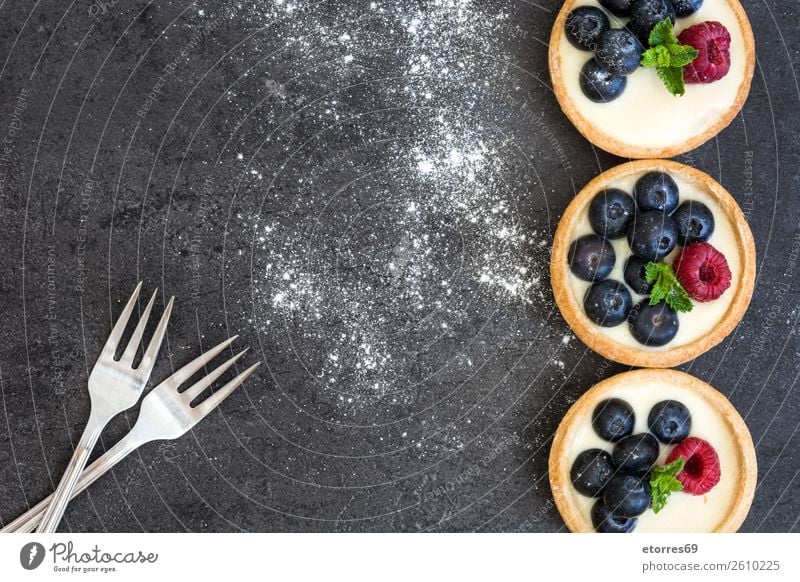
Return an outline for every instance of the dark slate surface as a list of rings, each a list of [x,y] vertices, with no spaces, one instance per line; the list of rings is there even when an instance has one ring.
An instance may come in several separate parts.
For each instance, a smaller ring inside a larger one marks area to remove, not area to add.
[[[562,531],[549,491],[546,466],[551,434],[570,404],[598,379],[625,369],[596,356],[574,338],[554,308],[547,278],[547,242],[575,189],[620,160],[592,148],[562,116],[547,85],[546,42],[559,4],[556,0],[484,2],[458,18],[427,2],[197,2],[45,2],[0,2],[0,135],[1,140],[0,255],[0,522],[6,523],[50,492],[88,415],[87,374],[116,314],[138,279],[159,290],[159,306],[173,293],[178,302],[155,380],[234,332],[263,365],[258,374],[194,431],[174,443],[146,445],[71,505],[62,528],[74,531]],[[747,0],[760,55],[752,92],[743,113],[723,135],[681,159],[712,174],[734,194],[749,216],[759,252],[757,290],[744,321],[726,343],[682,368],[722,389],[746,418],[758,450],[761,477],[746,531],[798,531],[798,360],[796,256],[800,234],[797,52],[799,7],[789,0]],[[100,448],[111,446],[135,418],[135,410],[109,425]],[[480,168],[473,184],[449,151],[454,149]],[[505,220],[516,238],[500,240]],[[502,284],[521,289],[514,297]]]

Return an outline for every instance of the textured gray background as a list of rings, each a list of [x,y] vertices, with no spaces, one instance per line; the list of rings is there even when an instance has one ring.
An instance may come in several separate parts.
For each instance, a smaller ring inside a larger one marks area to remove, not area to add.
[[[474,2],[455,33],[433,2],[298,2],[250,2],[0,1],[0,167],[3,183],[0,214],[0,523],[7,522],[52,490],[88,414],[85,380],[119,307],[139,279],[178,300],[156,380],[234,332],[264,364],[256,376],[192,433],[173,443],[147,445],[71,505],[62,527],[72,531],[556,531],[564,529],[549,492],[546,465],[551,435],[572,401],[600,378],[625,369],[596,356],[574,338],[554,308],[547,278],[547,242],[572,194],[596,174],[623,161],[592,148],[563,117],[548,86],[546,44],[559,1]],[[757,446],[761,477],[746,531],[798,531],[799,413],[797,274],[789,265],[790,248],[800,235],[797,65],[800,9],[794,0],[747,0],[759,55],[752,93],[741,116],[719,137],[682,159],[719,179],[746,209],[758,246],[758,278],[753,304],[729,340],[683,368],[725,391],[746,420]],[[462,185],[458,176],[429,184],[419,177],[419,152],[442,153],[437,114],[458,130],[456,147],[482,143],[489,163],[478,180],[492,190],[473,192],[472,211],[485,213],[489,204],[505,205],[517,231],[535,234],[487,261],[501,269],[521,259],[529,267],[523,292],[513,297],[479,282],[480,252],[492,247],[484,228],[457,221],[439,204]],[[390,357],[364,369],[357,366],[367,335]],[[415,14],[438,22],[437,34],[420,40],[407,32]],[[100,446],[111,446],[135,418],[135,410],[110,424]],[[287,308],[275,297],[293,280],[301,303]],[[438,69],[410,69],[423,53],[437,57]],[[422,217],[412,226],[401,212],[413,201]],[[408,251],[418,238],[427,242],[427,256]],[[398,258],[404,274],[389,274],[386,266]],[[457,72],[442,78],[442,62]],[[276,238],[262,239],[272,224]]]

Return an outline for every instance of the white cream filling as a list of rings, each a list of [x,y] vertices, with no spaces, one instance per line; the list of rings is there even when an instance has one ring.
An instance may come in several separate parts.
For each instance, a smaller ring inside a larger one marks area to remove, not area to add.
[[[619,344],[649,351],[664,351],[688,344],[707,335],[723,318],[731,306],[735,293],[735,288],[742,275],[741,258],[733,225],[716,201],[698,184],[677,173],[670,173],[680,189],[680,203],[688,201],[701,201],[714,213],[715,228],[709,242],[726,257],[732,276],[731,286],[719,299],[709,302],[694,302],[692,312],[679,313],[679,328],[675,338],[665,346],[657,347],[646,346],[638,342],[631,333],[627,321],[616,327],[609,328],[593,325],[596,330]],[[616,254],[616,263],[609,278],[624,282],[624,266],[631,253],[627,237],[611,241]],[[569,284],[582,313],[584,296],[591,284],[576,277],[568,270]],[[569,241],[594,232],[588,221],[588,206],[575,223]],[[618,188],[632,195],[635,183],[644,173],[630,176],[606,187]],[[664,261],[671,264],[681,248],[679,245]],[[635,293],[629,288],[635,304],[646,298]]]
[[[721,465],[721,481],[706,494],[697,496],[683,492],[673,493],[665,507],[657,514],[649,508],[639,519],[634,532],[710,532],[715,530],[731,511],[741,468],[732,433],[720,414],[711,405],[688,389],[674,386],[664,381],[650,381],[645,383],[616,388],[603,398],[621,398],[633,407],[636,417],[634,435],[648,431],[647,418],[653,405],[663,400],[671,399],[680,401],[687,406],[692,416],[691,436],[705,439],[716,449]],[[574,429],[569,456],[570,465],[582,451],[592,448],[600,448],[611,452],[614,445],[598,437],[591,425],[591,411]],[[588,523],[591,523],[590,511],[596,500],[580,494],[572,488],[573,500]],[[658,464],[663,464],[674,445],[662,445]]]
[[[709,84],[686,85],[686,94],[680,98],[669,93],[657,76],[655,69],[641,67],[628,78],[626,89],[620,97],[609,103],[594,103],[585,96],[580,86],[580,72],[587,61],[593,58],[593,54],[576,48],[563,36],[559,47],[565,84],[577,111],[599,131],[633,147],[669,147],[681,144],[694,137],[702,134],[718,122],[734,104],[747,67],[745,44],[736,16],[726,0],[705,0],[700,10],[689,17],[678,19],[675,27],[676,35],[686,28],[704,21],[717,21],[722,23],[731,34],[731,70],[722,80]],[[575,6],[601,6],[597,0],[579,0]],[[608,13],[613,27],[622,27],[625,22]]]

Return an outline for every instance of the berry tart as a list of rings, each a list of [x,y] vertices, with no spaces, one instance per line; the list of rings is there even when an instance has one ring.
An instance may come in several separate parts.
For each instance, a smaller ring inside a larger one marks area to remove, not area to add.
[[[554,92],[566,115],[586,138],[599,147],[619,156],[636,159],[673,157],[696,148],[714,137],[730,124],[742,108],[749,93],[755,65],[754,38],[748,18],[739,0],[566,0],[552,31],[549,49],[549,62]]]
[[[750,434],[743,420],[725,396],[693,376],[674,370],[649,369],[623,373],[603,381],[592,388],[571,407],[556,432],[549,459],[549,477],[556,505],[568,528],[574,532],[626,533],[633,532],[736,532],[746,518],[754,495],[757,476],[756,454]]]
[[[668,160],[643,160],[618,166],[590,182],[569,204],[557,228],[551,256],[551,281],[557,306],[573,331],[585,344],[604,357],[627,365],[645,367],[672,367],[691,360],[723,341],[743,317],[752,296],[755,276],[755,247],[751,231],[741,210],[729,193],[709,176],[693,168]]]

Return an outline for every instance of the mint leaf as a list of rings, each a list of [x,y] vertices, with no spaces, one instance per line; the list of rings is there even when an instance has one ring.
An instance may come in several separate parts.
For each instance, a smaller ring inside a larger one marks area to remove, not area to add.
[[[671,20],[667,18],[656,25],[651,32],[649,38],[650,48],[643,53],[641,64],[645,67],[655,68],[659,77],[667,89],[675,96],[682,96],[686,93],[683,75],[683,68],[693,62],[700,53],[691,45],[681,45],[674,33],[674,29]]]
[[[681,68],[690,64],[699,56],[699,51],[690,45],[670,45],[667,50],[669,51],[671,59],[671,66],[676,67],[681,67]]]
[[[672,56],[668,47],[664,45],[660,45],[647,50],[643,55],[642,65],[646,67],[653,67],[658,68],[671,66],[672,60]]]
[[[675,477],[683,470],[685,463],[684,457],[680,457],[668,465],[660,467],[654,467],[651,472],[650,476],[651,498],[653,511],[657,513],[664,508],[671,494],[682,490],[684,485]]]
[[[655,26],[652,30],[649,36],[649,43],[652,48],[659,45],[677,44],[678,42],[675,36],[672,22],[668,17]]]
[[[665,302],[673,309],[677,312],[688,312],[692,310],[693,306],[691,298],[675,276],[672,266],[665,263],[659,263],[649,262],[645,268],[645,274],[647,281],[653,285],[649,301],[650,305],[655,305],[661,302]]]
[[[670,92],[676,96],[683,96],[685,93],[685,86],[683,76],[683,67],[658,67],[656,70],[659,77]]]

